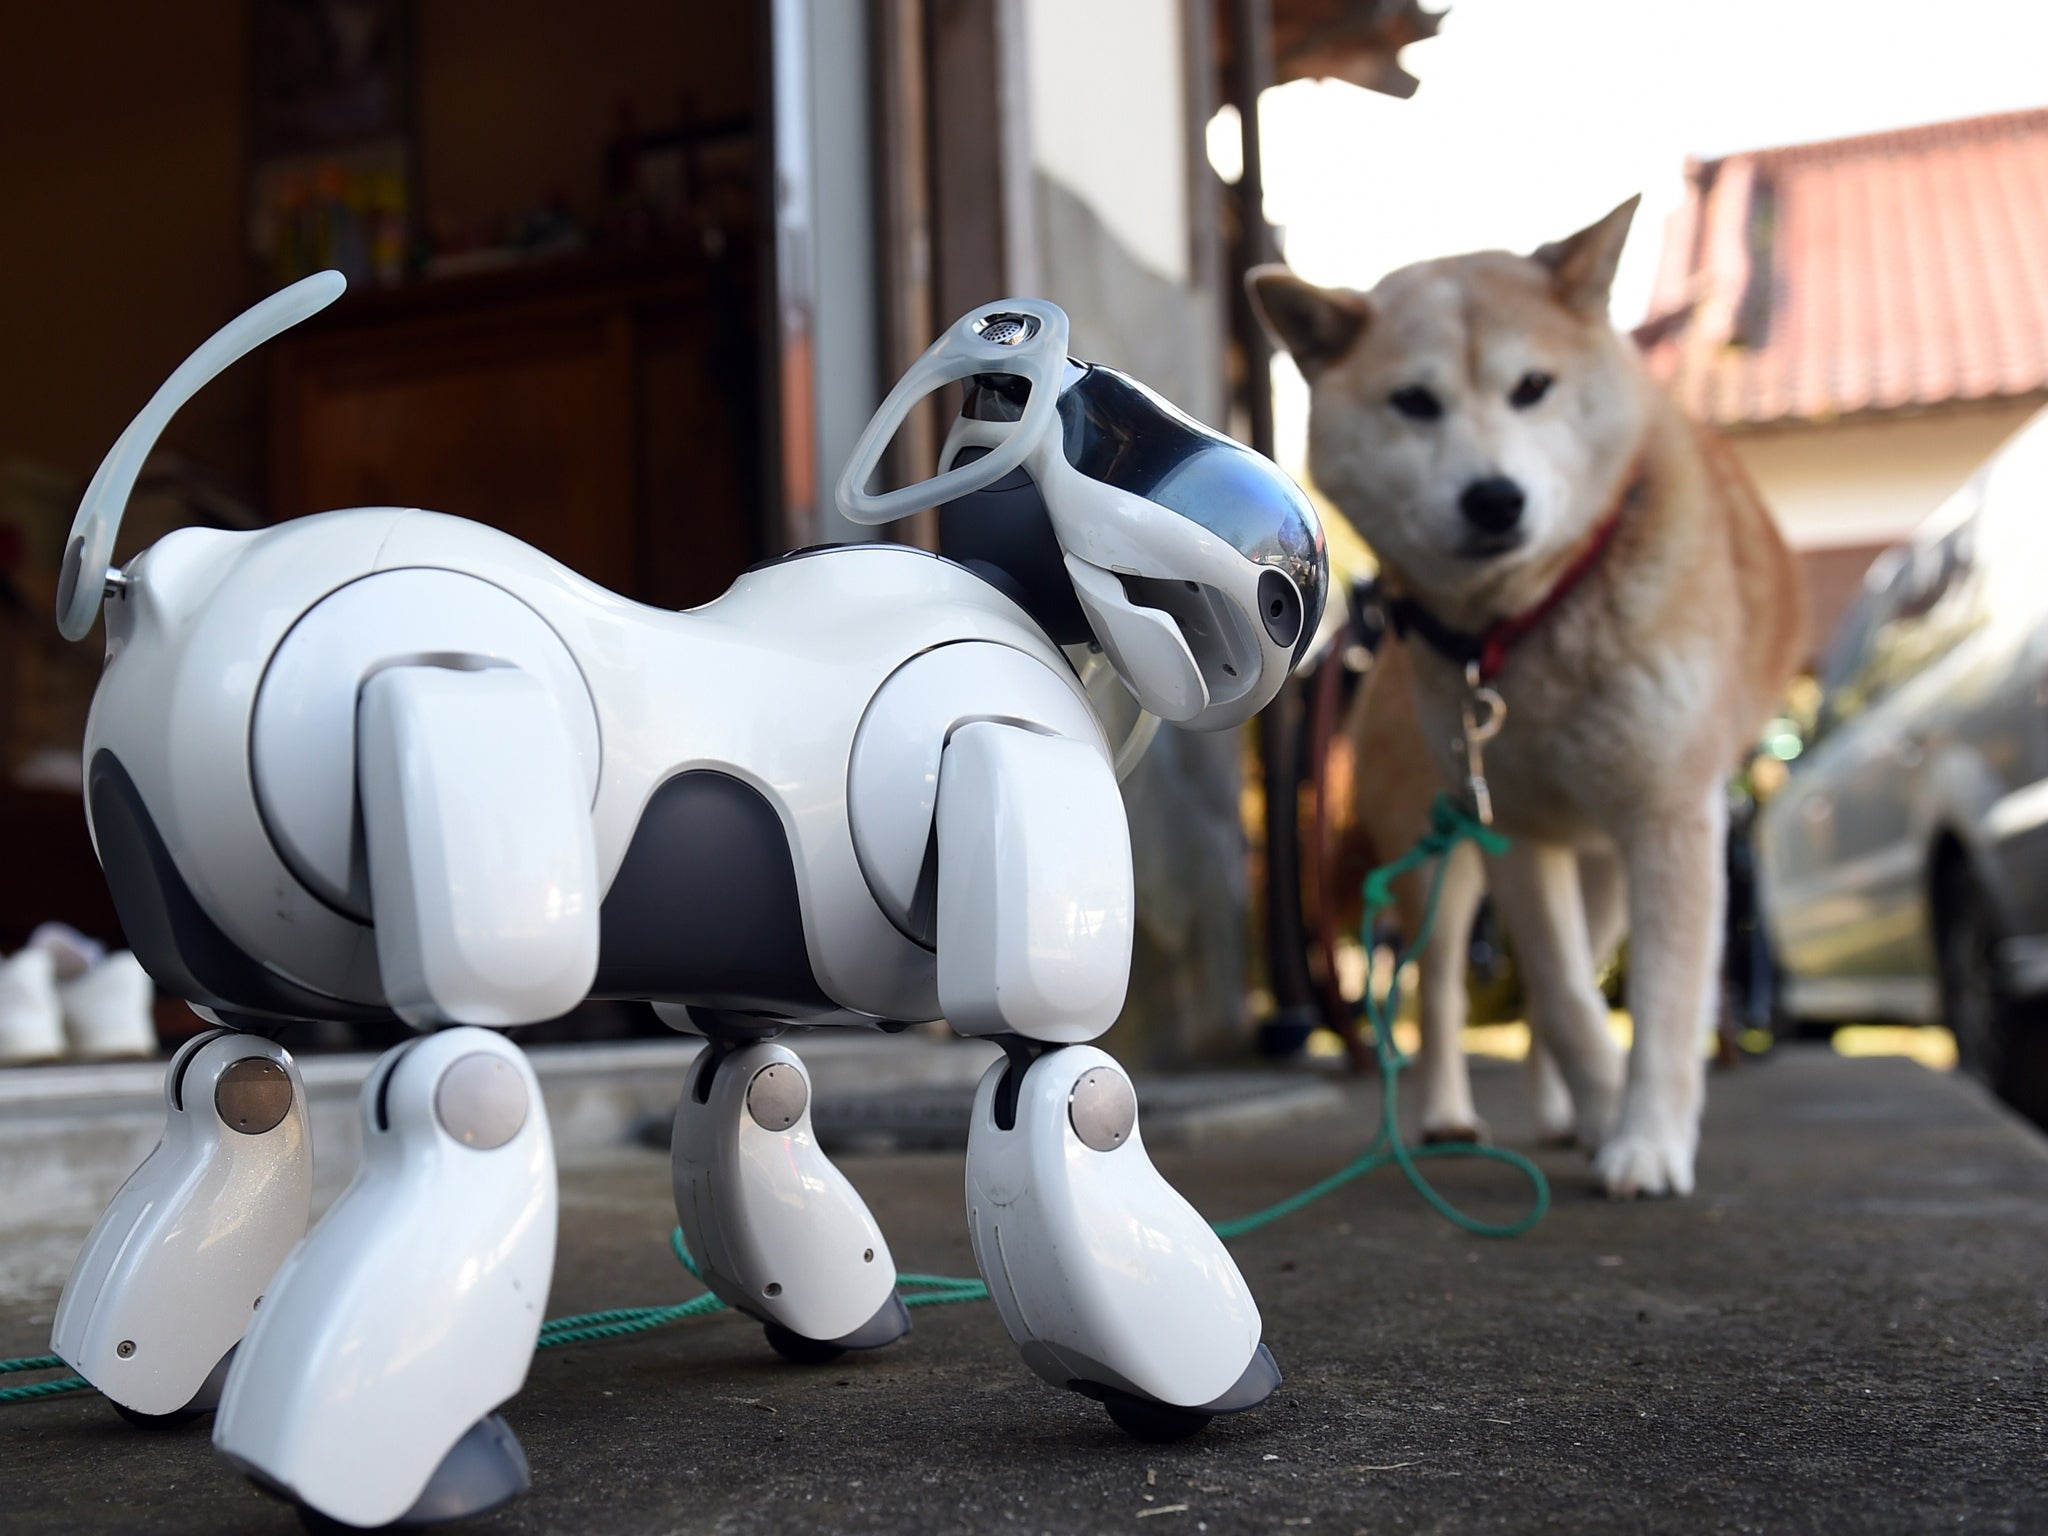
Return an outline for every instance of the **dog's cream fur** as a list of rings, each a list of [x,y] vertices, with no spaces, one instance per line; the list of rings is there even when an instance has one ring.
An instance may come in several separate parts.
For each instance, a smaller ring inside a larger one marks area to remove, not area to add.
[[[1549,1079],[1539,1058],[1539,1112],[1548,1129],[1570,1128],[1594,1153],[1595,1178],[1610,1195],[1690,1193],[1703,1095],[1702,1043],[1716,995],[1724,897],[1725,778],[1778,698],[1803,649],[1802,588],[1790,553],[1725,445],[1686,421],[1648,379],[1635,348],[1607,318],[1608,290],[1635,206],[1632,200],[1589,228],[1528,258],[1493,251],[1418,264],[1393,273],[1368,294],[1317,288],[1276,267],[1251,274],[1256,303],[1311,385],[1310,473],[1380,555],[1385,581],[1453,628],[1475,634],[1542,601],[1632,483],[1641,480],[1601,558],[1563,603],[1513,648],[1496,685],[1508,703],[1505,727],[1484,754],[1499,826],[1514,839],[1486,879],[1515,946],[1535,1034],[1557,1066]],[[1417,637],[1392,652],[1356,722],[1373,734],[1356,742],[1360,802],[1375,795],[1375,754],[1433,752],[1442,784],[1463,781],[1454,744],[1465,686],[1458,668]],[[1462,1019],[1461,947],[1451,940],[1425,960],[1424,1126],[1439,1133],[1477,1126],[1455,1030]],[[1596,986],[1596,954],[1618,941],[1626,921],[1635,1045],[1624,1067]],[[1494,475],[1514,480],[1527,500],[1513,535],[1484,539],[1459,508],[1466,487]],[[1480,890],[1476,864],[1453,870],[1446,932],[1462,932]],[[1392,406],[1395,393],[1418,385],[1436,397],[1441,415],[1419,420]],[[1416,797],[1397,790],[1401,804],[1371,818],[1392,852]],[[1533,373],[1552,380],[1534,401],[1513,398]]]

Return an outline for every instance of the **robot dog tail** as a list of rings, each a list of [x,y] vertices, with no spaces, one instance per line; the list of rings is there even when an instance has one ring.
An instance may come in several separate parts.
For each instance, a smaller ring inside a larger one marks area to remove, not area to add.
[[[66,640],[79,641],[90,631],[104,596],[104,575],[111,562],[119,525],[143,463],[165,426],[180,408],[218,374],[268,340],[332,303],[345,290],[345,280],[339,272],[324,270],[275,293],[232,320],[192,353],[155,393],[101,463],[79,506],[66,547],[57,596],[57,624]]]

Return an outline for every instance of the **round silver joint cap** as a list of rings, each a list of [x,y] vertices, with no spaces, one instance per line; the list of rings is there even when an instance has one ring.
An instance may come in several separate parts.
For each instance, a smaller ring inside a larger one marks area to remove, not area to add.
[[[292,1107],[293,1093],[290,1077],[282,1065],[261,1057],[244,1057],[229,1064],[215,1082],[215,1108],[220,1119],[229,1129],[245,1135],[260,1135],[270,1131],[283,1121]]]
[[[803,1115],[808,1103],[808,1085],[802,1073],[795,1067],[786,1063],[774,1063],[762,1068],[751,1080],[746,1093],[746,1107],[751,1118],[764,1130],[777,1133],[787,1130]]]
[[[443,1129],[460,1144],[476,1150],[491,1150],[507,1144],[520,1132],[529,1112],[529,1093],[522,1075],[509,1061],[489,1052],[473,1052],[457,1059],[443,1073],[435,1091],[435,1111]]]
[[[1099,1152],[1111,1151],[1125,1143],[1134,1131],[1137,1114],[1135,1093],[1127,1077],[1114,1068],[1099,1066],[1089,1070],[1077,1081],[1070,1095],[1070,1121],[1077,1136],[1086,1147]]]

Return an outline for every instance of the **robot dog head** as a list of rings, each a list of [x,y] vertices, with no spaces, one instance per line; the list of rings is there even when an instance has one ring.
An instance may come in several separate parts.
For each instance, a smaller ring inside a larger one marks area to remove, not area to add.
[[[1069,359],[1065,313],[1044,301],[1012,300],[970,314],[947,331],[893,390],[860,440],[838,488],[839,507],[851,520],[877,524],[943,502],[956,526],[997,511],[997,497],[1025,497],[1043,549],[995,562],[1016,577],[1018,564],[1057,565],[1086,629],[1144,709],[1189,728],[1220,729],[1239,724],[1270,701],[1300,659],[1321,617],[1327,581],[1323,534],[1302,491],[1270,461],[1187,416],[1120,371]],[[941,453],[942,472],[931,481],[876,495],[865,490],[882,453],[911,408],[935,387],[967,380],[967,402]]]

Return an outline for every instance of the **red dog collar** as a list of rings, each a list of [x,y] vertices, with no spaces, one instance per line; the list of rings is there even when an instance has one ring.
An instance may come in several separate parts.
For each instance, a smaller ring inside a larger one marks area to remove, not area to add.
[[[1448,627],[1425,607],[1406,597],[1393,597],[1386,602],[1387,615],[1398,635],[1418,634],[1433,648],[1462,669],[1475,668],[1478,683],[1492,682],[1504,667],[1510,650],[1549,617],[1570,595],[1598,563],[1611,544],[1627,510],[1639,500],[1646,482],[1646,474],[1638,467],[1632,470],[1619,497],[1540,600],[1522,612],[1499,619],[1477,635]]]

